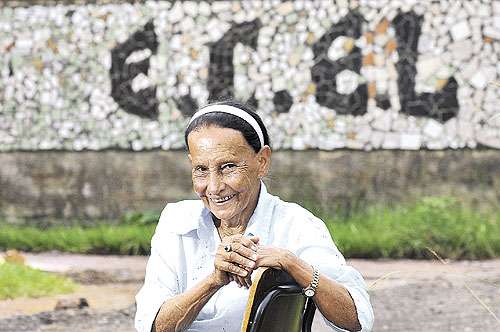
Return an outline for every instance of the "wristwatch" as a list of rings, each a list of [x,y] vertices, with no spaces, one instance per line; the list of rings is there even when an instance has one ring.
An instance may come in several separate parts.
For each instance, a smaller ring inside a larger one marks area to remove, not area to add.
[[[308,298],[310,298],[314,296],[319,283],[319,272],[313,265],[313,278],[309,286],[303,289],[303,294]]]

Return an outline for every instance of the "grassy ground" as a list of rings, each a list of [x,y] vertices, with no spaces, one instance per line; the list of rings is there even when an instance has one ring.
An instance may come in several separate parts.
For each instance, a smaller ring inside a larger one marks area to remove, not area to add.
[[[373,207],[362,213],[358,213],[344,218],[333,218],[322,215],[337,244],[346,257],[383,258],[433,258],[432,250],[443,258],[460,259],[482,259],[500,257],[500,211],[478,212],[463,206],[451,198],[425,198],[413,204],[398,207],[393,209]],[[0,250],[14,248],[19,250],[40,252],[51,250],[79,253],[120,254],[147,254],[158,215],[153,213],[137,213],[126,216],[123,223],[119,225],[101,225],[90,227],[53,227],[42,230],[31,227],[0,226]]]
[[[140,224],[104,225],[86,227],[51,227],[43,230],[33,227],[20,227],[8,226],[0,227],[0,250],[13,248],[19,250],[36,252],[49,251],[54,250],[73,253],[100,254],[124,254],[128,255],[141,254],[148,254],[150,247],[150,241],[155,228],[155,224]]]
[[[426,198],[414,204],[391,209],[383,208],[370,208],[367,212],[355,215],[343,220],[337,220],[327,219],[327,225],[340,249],[347,257],[358,258],[436,258],[435,254],[443,258],[458,259],[482,259],[500,257],[500,211],[478,212],[460,205],[457,201],[449,198]]]
[[[69,293],[75,290],[76,286],[70,279],[33,269],[23,265],[8,263],[4,263],[0,265],[0,300],[21,297],[37,297],[49,295]]]

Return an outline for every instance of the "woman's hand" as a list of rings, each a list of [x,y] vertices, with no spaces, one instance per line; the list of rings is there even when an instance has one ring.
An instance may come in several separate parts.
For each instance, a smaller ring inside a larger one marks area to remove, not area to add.
[[[227,284],[232,280],[236,281],[239,285],[248,287],[251,285],[250,276],[256,265],[257,254],[256,251],[259,238],[255,236],[250,237],[246,237],[240,234],[225,237],[222,242],[218,247],[214,263],[215,269],[213,277],[216,284],[222,286]],[[224,248],[227,244],[231,247],[231,251],[226,252]]]
[[[292,254],[291,252],[285,249],[280,248],[272,246],[258,246],[257,254],[258,256],[256,263],[256,267],[269,267],[282,270],[286,270],[286,264],[287,260]]]

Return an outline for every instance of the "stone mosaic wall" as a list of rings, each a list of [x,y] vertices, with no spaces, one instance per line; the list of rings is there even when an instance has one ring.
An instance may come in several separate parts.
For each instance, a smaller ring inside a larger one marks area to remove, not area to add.
[[[98,150],[112,148],[138,150],[183,148],[183,128],[195,109],[210,100],[234,96],[255,105],[270,130],[273,147],[299,150],[313,148],[328,150],[340,148],[363,149],[451,149],[482,146],[500,149],[500,1],[487,0],[451,1],[384,0],[346,1],[298,1],[290,2],[249,0],[240,2],[146,2],[139,4],[66,5],[0,8],[0,150]]]

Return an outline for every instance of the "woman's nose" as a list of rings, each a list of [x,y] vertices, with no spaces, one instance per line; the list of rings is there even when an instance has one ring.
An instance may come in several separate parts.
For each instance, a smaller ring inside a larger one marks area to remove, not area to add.
[[[209,194],[211,194],[216,195],[220,193],[223,188],[223,183],[221,180],[221,176],[215,172],[210,172],[208,181],[207,190]]]

